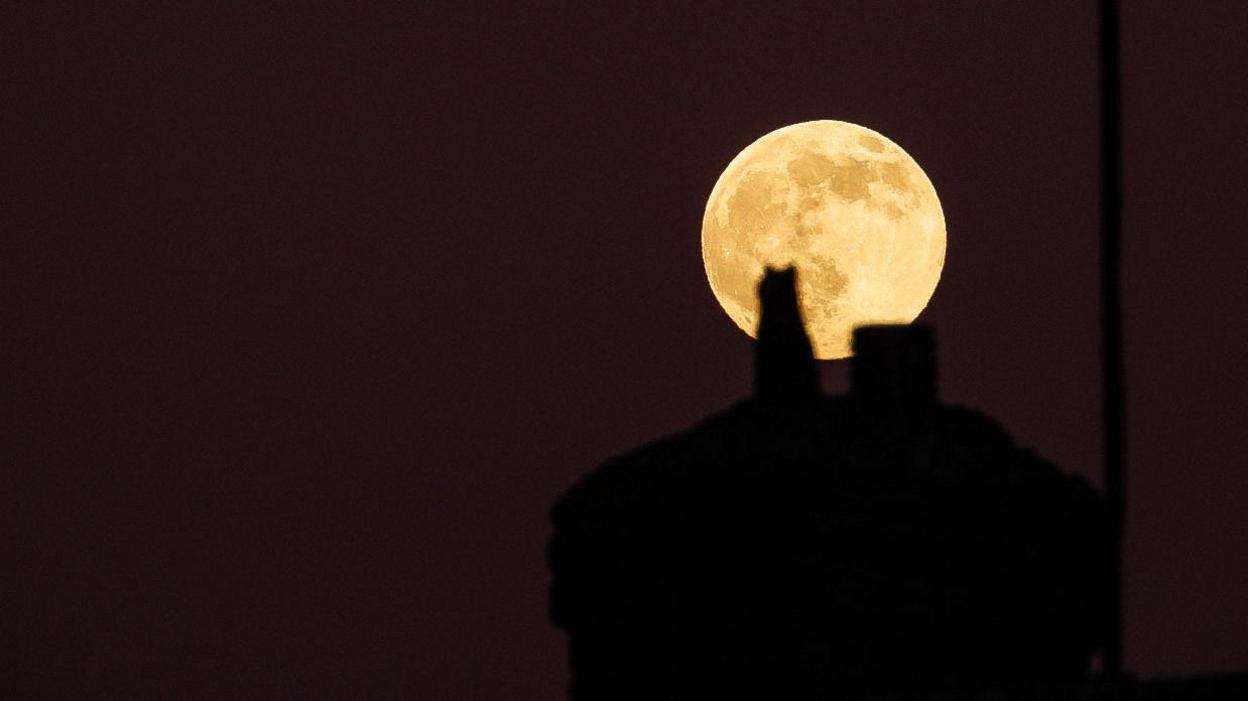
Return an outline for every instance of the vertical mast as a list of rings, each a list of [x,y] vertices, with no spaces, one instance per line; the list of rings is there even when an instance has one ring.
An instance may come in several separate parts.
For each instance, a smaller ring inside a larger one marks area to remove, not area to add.
[[[1121,298],[1120,271],[1122,187],[1121,182],[1121,110],[1119,20],[1119,4],[1117,0],[1099,0],[1099,19],[1101,243],[1100,249],[1101,283],[1104,456],[1104,487],[1111,520],[1111,564],[1109,571],[1110,608],[1107,627],[1104,673],[1111,679],[1121,676],[1123,667],[1122,652],[1123,613],[1122,608],[1122,541],[1124,514],[1125,461]]]

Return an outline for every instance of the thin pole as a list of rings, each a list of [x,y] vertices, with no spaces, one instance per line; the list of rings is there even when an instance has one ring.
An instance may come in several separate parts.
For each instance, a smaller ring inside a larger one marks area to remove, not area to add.
[[[1119,678],[1123,671],[1122,648],[1123,617],[1122,594],[1123,585],[1122,548],[1124,515],[1125,463],[1122,330],[1120,272],[1122,187],[1121,182],[1121,105],[1119,27],[1119,4],[1117,0],[1100,0],[1100,73],[1101,213],[1101,286],[1104,448],[1104,487],[1111,523],[1111,563],[1109,577],[1110,606],[1103,672],[1111,679]]]

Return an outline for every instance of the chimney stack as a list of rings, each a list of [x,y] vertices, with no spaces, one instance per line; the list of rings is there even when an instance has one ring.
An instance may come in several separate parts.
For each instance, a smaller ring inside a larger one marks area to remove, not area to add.
[[[760,319],[755,350],[755,395],[761,399],[776,400],[810,399],[819,396],[819,380],[811,343],[804,329],[797,292],[796,268],[775,269],[768,267],[758,286],[760,305]]]
[[[855,328],[853,338],[854,355],[851,362],[851,393],[854,398],[864,402],[902,404],[930,404],[936,400],[936,378],[934,338],[930,327],[919,325],[871,325]]]

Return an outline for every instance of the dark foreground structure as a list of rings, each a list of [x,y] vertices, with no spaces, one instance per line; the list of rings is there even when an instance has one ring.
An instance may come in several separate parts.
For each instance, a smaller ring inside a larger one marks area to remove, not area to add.
[[[941,698],[1188,698],[1120,683],[1090,683],[1090,662],[1104,643],[1110,536],[1104,505],[1093,487],[1016,444],[1002,428],[982,413],[937,401],[932,334],[917,326],[870,327],[857,330],[850,396],[821,397],[809,342],[801,326],[792,271],[769,273],[762,284],[755,395],[686,432],[606,463],[564,495],[553,511],[551,616],[570,633],[574,701],[677,699],[827,699],[948,694]]]

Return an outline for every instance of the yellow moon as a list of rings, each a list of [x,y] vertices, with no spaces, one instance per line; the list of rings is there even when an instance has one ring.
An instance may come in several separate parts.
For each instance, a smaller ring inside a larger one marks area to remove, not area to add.
[[[725,311],[741,329],[756,337],[758,308],[756,287],[765,267],[796,265],[801,311],[817,358],[828,359],[850,357],[852,330],[867,323],[910,323],[926,306],[939,280],[947,247],[944,216],[934,187],[915,161],[900,146],[873,130],[843,121],[821,120],[789,125],[764,135],[740,152],[721,174],[708,199],[702,225],[702,254],[711,289]]]

